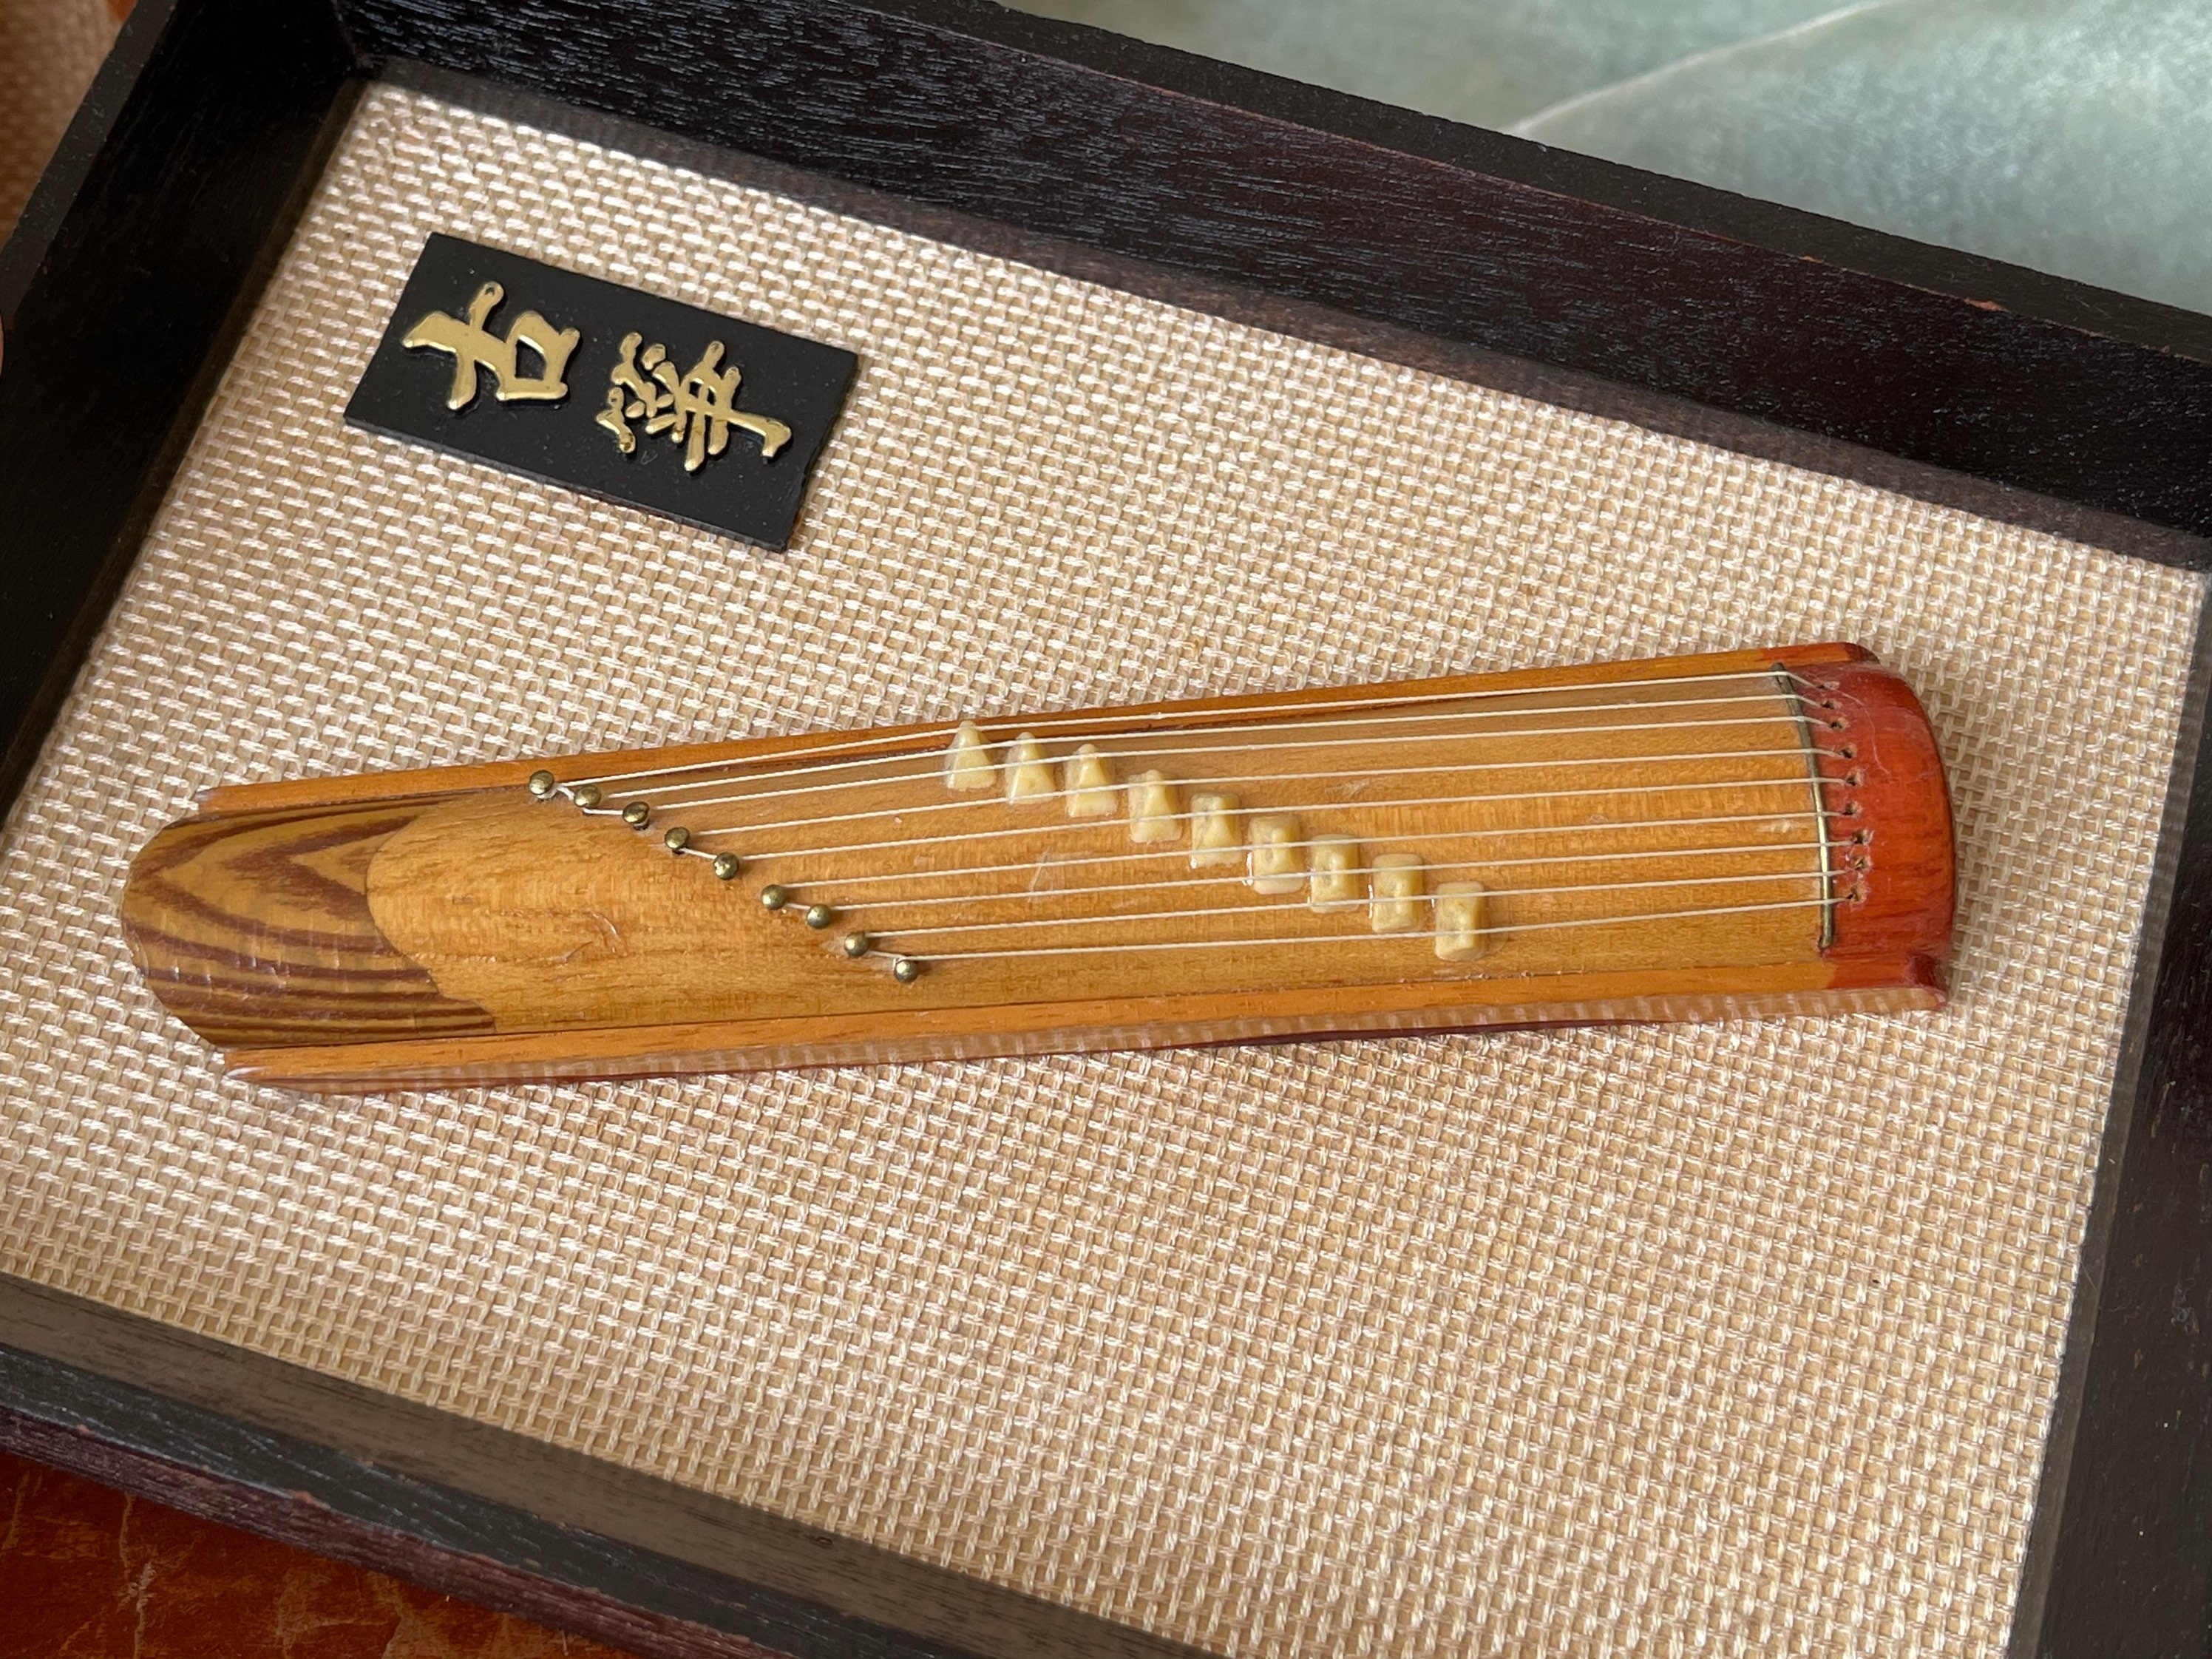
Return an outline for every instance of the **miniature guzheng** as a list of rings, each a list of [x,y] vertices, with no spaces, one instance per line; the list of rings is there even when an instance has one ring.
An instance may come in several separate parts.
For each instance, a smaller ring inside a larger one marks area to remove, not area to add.
[[[123,896],[123,925],[146,983],[245,1078],[323,1091],[933,1059],[1486,1027],[1923,1009],[1939,1006],[1953,911],[1952,837],[1944,775],[1925,716],[1905,684],[1855,646],[1822,645],[1724,654],[220,788],[142,850]]]

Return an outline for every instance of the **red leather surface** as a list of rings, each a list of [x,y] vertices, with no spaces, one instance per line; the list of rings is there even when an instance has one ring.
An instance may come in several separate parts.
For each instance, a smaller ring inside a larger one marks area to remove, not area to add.
[[[626,1659],[614,1650],[166,1508],[0,1453],[0,1659]]]

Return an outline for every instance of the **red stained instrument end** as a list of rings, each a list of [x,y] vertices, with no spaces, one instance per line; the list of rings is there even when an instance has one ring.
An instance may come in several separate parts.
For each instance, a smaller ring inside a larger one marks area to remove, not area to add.
[[[1814,704],[1819,765],[1837,874],[1832,939],[1824,954],[1832,958],[1905,956],[1925,961],[1933,975],[1951,949],[1955,897],[1954,843],[1949,793],[1942,758],[1923,706],[1905,680],[1869,657],[1866,660],[1806,672],[1803,690]]]

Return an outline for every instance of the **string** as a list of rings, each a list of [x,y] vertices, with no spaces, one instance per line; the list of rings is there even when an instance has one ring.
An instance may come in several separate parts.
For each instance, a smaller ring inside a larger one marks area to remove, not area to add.
[[[1567,686],[1345,697],[1340,701],[1316,703],[1309,699],[1274,704],[1256,704],[1224,712],[1244,720],[1263,715],[1351,708],[1389,708],[1448,701],[1475,701],[1498,697],[1559,696],[1586,690],[1598,693],[1649,685],[1680,685],[1780,678],[1818,690],[1820,684],[1778,664],[1769,668],[1690,676],[1660,676],[1596,683],[1585,687]],[[749,763],[721,759],[679,766],[616,772],[567,780],[568,787],[632,781],[748,763],[774,765],[787,760],[846,753],[883,739],[848,733],[834,741],[808,748],[789,750]],[[986,716],[975,723],[1018,729],[1024,722],[1050,720],[1058,737],[1081,726],[1189,718],[1188,710],[1171,708],[1149,713],[1114,712],[1091,715]],[[918,744],[955,734],[964,720],[931,723],[906,736]],[[1092,734],[1098,741],[1114,736],[1147,736],[1142,730],[1115,734]],[[870,758],[898,758],[900,751]],[[1787,695],[1806,701],[1793,687]]]
[[[1392,843],[1555,833],[1668,829],[1751,823],[1822,822],[1826,815],[1817,811],[1793,812],[1784,811],[1629,821],[1620,823],[1474,828],[1399,834],[1389,837]],[[1036,871],[1036,860],[956,867],[938,871],[904,871],[836,877],[834,880],[840,890],[892,882],[945,879]],[[1136,851],[1053,860],[1049,867],[1059,872],[1088,866],[1188,858],[1190,849],[1183,845],[1148,851]],[[1506,865],[1674,855],[1710,849],[1637,849],[1632,852],[1563,855],[1543,859],[1499,860]],[[825,884],[795,878],[781,884],[800,890]],[[1816,847],[1817,842],[1771,843],[1775,848]],[[1310,840],[1279,843],[1285,848],[1306,848],[1316,844]],[[915,844],[896,841],[879,846],[908,846]],[[1787,780],[1794,785],[1805,782],[1801,777]]]
[[[1303,898],[1256,904],[1204,907],[1072,917],[1022,918],[1006,921],[957,923],[878,930],[877,938],[899,939],[921,936],[1176,921],[1201,916],[1255,915],[1271,910],[1309,910],[1319,916],[1366,908],[1370,901],[1364,897],[1333,902],[1318,910]],[[1709,886],[1762,881],[1823,881],[1821,871],[1802,871],[1516,889],[1489,889],[1481,895],[1482,898],[1538,897],[1577,892],[1608,892],[1685,886]],[[1449,895],[1406,895],[1406,902],[1435,903]],[[1370,874],[1370,870],[1329,873]],[[1336,935],[1319,935],[1323,941]],[[1066,896],[1085,896],[1080,891]]]
[[[1424,936],[1419,931],[1261,938],[1227,938],[1193,940],[1139,941],[1098,945],[1024,946],[1012,949],[921,953],[912,959],[928,963],[1085,954],[1119,954],[1146,951],[1247,948],[1361,942],[1404,942]],[[1849,901],[1847,895],[1809,899],[1599,917],[1533,921],[1495,931],[1521,933],[1808,908],[1829,908]]]
[[[951,894],[842,902],[836,908],[845,913],[951,904],[969,905],[1025,900],[1050,901],[1108,894],[1247,883],[1246,872],[1176,880],[1100,884],[1078,888],[1026,889],[976,894]],[[1423,865],[1425,871],[1499,869],[1539,866],[1724,854],[1744,855],[1813,852],[1838,848],[1847,843],[1823,841],[1792,841],[1741,846],[1674,849],[1641,848],[1625,853],[1555,854],[1508,860],[1441,861]],[[949,879],[978,871],[911,872],[862,878],[878,881],[901,878]],[[1469,832],[1449,830],[1389,837],[1392,844],[1415,840],[1456,839]],[[1091,860],[1064,860],[1048,866],[1057,871],[1080,862],[1121,862],[1117,858]],[[1331,874],[1373,875],[1374,866],[1361,866]],[[1295,842],[1275,844],[1285,850],[1316,844]],[[1177,848],[1168,854],[1130,856],[1186,856],[1186,849]],[[787,883],[786,887],[805,888],[817,884]],[[1024,864],[1012,868],[1036,870],[1035,864]]]
[[[1824,784],[1842,781],[1825,778],[1811,780],[1802,772],[1788,777],[1730,781],[1700,780],[1684,783],[1610,787],[1583,790],[1476,794],[1352,802],[1304,802],[1266,809],[1269,814],[1389,810],[1508,801],[1577,800],[1618,795],[1638,795],[1687,790],[1784,787],[1801,791],[1811,781]],[[1020,836],[1030,837],[1101,829],[1113,821],[1103,818],[941,835],[923,839],[907,837],[787,850],[760,849],[745,854],[752,861],[823,856],[902,848],[911,849]],[[752,826],[729,826],[725,829],[693,831],[693,836],[745,831]],[[1553,828],[1588,830],[1608,826],[1577,825],[1571,826],[1529,826],[1530,830]],[[1159,821],[1189,819],[1194,813],[1159,814]],[[1520,830],[1463,833],[1523,833]]]
[[[1435,831],[1391,838],[1413,841],[1732,823],[1810,821],[1819,826],[1818,838],[1735,848],[1699,848],[1539,855],[1523,860],[1462,860],[1422,866],[1435,871],[1701,856],[1717,853],[1819,854],[1820,868],[1491,889],[1481,895],[1486,900],[1785,882],[1830,884],[1829,854],[1839,843],[1827,839],[1820,791],[1839,780],[1821,776],[1816,762],[1826,751],[1812,741],[1813,703],[1797,688],[1818,684],[1778,665],[1724,674],[1661,677],[1587,686],[1364,696],[1318,704],[1307,698],[1279,706],[1256,705],[1224,713],[1232,723],[1175,726],[1163,723],[1191,717],[1182,709],[1036,719],[1054,740],[1089,734],[1105,743],[1171,738],[1169,746],[1111,750],[1100,757],[1118,763],[1146,757],[1322,749],[1403,749],[1489,738],[1502,739],[1792,723],[1804,739],[1786,748],[1649,754],[1612,754],[1426,766],[1403,765],[1162,780],[1183,789],[1586,766],[1704,763],[1782,757],[1815,761],[1809,775],[1453,796],[1400,800],[1307,802],[1237,811],[1288,814],[1431,808],[1487,802],[1574,800],[1703,789],[1811,788],[1814,811],[1719,815],[1624,824],[1542,825]],[[854,734],[747,762],[726,759],[574,778],[556,787],[562,795],[591,786],[673,780],[647,805],[672,812],[942,779],[948,757],[919,748],[882,750],[880,738]],[[1373,901],[1364,896],[1313,903],[1309,872],[1287,872],[1308,894],[1278,901],[1158,908],[1123,915],[1093,914],[892,927],[878,937],[897,941],[1174,921],[1282,910],[1322,915],[1366,910]],[[1308,933],[1288,939],[1152,939],[1086,945],[1050,945],[902,954],[913,960],[949,961],[1310,944],[1347,938],[1406,938],[1416,929],[1382,933]],[[971,798],[694,830],[692,838],[782,832],[923,814],[998,807],[1008,804],[994,788]],[[902,848],[915,852],[955,843],[1102,828],[1117,812],[1050,823],[749,854],[753,860],[823,857]],[[1126,882],[1081,888],[972,895],[942,894],[907,901],[910,905],[979,904],[1012,901],[1092,902],[1103,894],[1254,883],[1248,872],[1164,883]],[[1842,899],[1824,896],[1608,916],[1562,918],[1486,931],[1519,932],[1812,908],[1826,910]],[[1177,848],[1074,860],[973,866],[967,870],[900,872],[848,878],[842,883],[943,881],[994,871],[1037,871],[1155,858],[1182,858],[1208,850],[1240,854],[1246,849]],[[1740,680],[1762,680],[1773,689],[1753,696],[1603,702],[1574,701],[1638,685],[1681,686]],[[1781,706],[1759,716],[1570,725],[1530,723],[1600,712],[1634,713],[1771,702]],[[993,719],[988,735],[981,722],[945,722],[902,737],[917,744],[966,730],[980,741],[1003,740],[1013,721]],[[1071,785],[1019,798],[1040,806],[1118,789],[1118,784]],[[830,784],[791,786],[809,775],[867,769],[876,774]],[[1141,815],[1146,821],[1166,825],[1212,816],[1193,810]],[[737,793],[690,795],[743,781],[778,786]],[[1351,879],[1373,878],[1387,866],[1364,865],[1323,873]],[[846,910],[888,910],[901,902],[894,897],[841,905]],[[1316,738],[1317,731],[1388,727],[1372,736]],[[884,773],[882,768],[926,755],[927,769]],[[1515,707],[1487,710],[1464,705],[1504,696],[1518,700]],[[1255,731],[1261,716],[1302,715],[1272,729]],[[1406,894],[1405,900],[1436,907],[1450,895]],[[1322,844],[1310,840],[1269,844],[1282,852]],[[853,758],[794,765],[823,756],[853,756],[862,748],[875,751]],[[1440,713],[1407,712],[1437,702],[1460,705]],[[1231,741],[1195,744],[1188,739],[1218,734]],[[1408,732],[1409,726],[1448,724],[1448,729]],[[1119,732],[1085,732],[1098,725],[1120,726]],[[983,762],[994,773],[1012,761]]]
[[[1449,765],[1363,767],[1340,770],[1227,775],[1172,781],[1180,787],[1202,789],[1238,784],[1340,780],[1575,766],[1697,762],[1698,763],[1778,757],[1802,761],[1807,754],[1803,744],[1782,749],[1552,758]],[[696,837],[732,834],[767,834],[888,817],[906,817],[1004,805],[1009,804],[994,795],[979,799],[933,802],[758,823],[702,828],[690,832]],[[1022,798],[1018,805],[1042,805],[1076,795],[1097,792],[1109,786],[1059,789]],[[1538,794],[1496,794],[1465,799],[1578,799],[1588,794],[1620,791],[1563,790]],[[1079,819],[1061,825],[1034,825],[986,833],[1044,833],[1052,829],[1094,829],[1107,815]],[[1691,787],[1722,787],[1766,780],[1703,780],[1699,784],[1633,786],[1628,792]],[[1327,809],[1364,803],[1324,803],[1320,809],[1286,806],[1246,809],[1272,813]],[[1181,820],[1200,816],[1194,811],[1147,815],[1153,821]],[[691,806],[725,804],[744,797],[688,804]],[[1787,781],[1800,785],[1809,781],[1803,772]]]
[[[1784,723],[1803,725],[1802,708],[1753,717],[1608,723],[1582,726],[1547,726],[1396,735],[1387,738],[1338,738],[1198,744],[1102,751],[1114,760],[1249,751],[1277,748],[1325,748],[1380,742],[1420,743]],[[678,799],[673,793],[737,782],[749,775],[768,782],[880,765],[887,762],[922,757],[902,751],[818,765],[704,778],[673,785],[648,799],[667,810],[769,799],[896,783],[933,781],[945,777],[945,751],[931,750],[925,769],[778,790],[758,790],[718,797]],[[1390,714],[1338,721],[1302,721],[1261,730],[1297,732],[1327,727],[1504,718],[1522,714],[1570,714],[1769,702],[1775,694],[1762,696],[1707,698],[1564,708],[1553,710],[1461,711],[1427,714]],[[1231,732],[1249,735],[1254,727],[1248,726],[1188,728],[1177,737]],[[609,780],[579,780],[560,786],[562,793]],[[1109,734],[1095,741],[1112,741],[1152,734]],[[648,798],[640,791],[620,791],[617,798]],[[1006,763],[988,763],[994,771]]]

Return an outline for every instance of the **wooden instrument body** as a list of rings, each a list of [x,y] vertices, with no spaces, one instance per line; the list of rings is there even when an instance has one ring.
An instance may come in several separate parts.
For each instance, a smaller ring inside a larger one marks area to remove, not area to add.
[[[132,868],[122,914],[135,958],[155,994],[254,1081],[322,1091],[907,1060],[1383,1032],[1934,1007],[1952,906],[1951,833],[1940,759],[1911,692],[1856,647],[1817,646],[981,722],[963,789],[951,787],[945,726],[578,757],[543,763],[562,792],[534,798],[532,762],[223,788],[150,842]],[[1373,892],[1385,854],[1420,860],[1425,906],[1462,878],[1482,885],[1472,951],[1440,955],[1433,921],[1381,931]],[[1268,869],[1318,861],[1327,836],[1347,836],[1351,885],[1256,878],[1249,848],[1194,864],[1202,792],[1237,797],[1211,826],[1291,836]],[[1034,735],[1052,787],[1027,799],[1006,798],[1016,732]],[[1132,783],[1158,771],[1170,811],[1140,832]],[[1114,793],[1078,791],[1068,765],[1092,744]],[[718,880],[708,850],[736,852],[741,873]],[[597,778],[604,800],[582,812],[572,792]],[[680,823],[698,839],[672,855],[662,836]],[[631,800],[651,808],[642,830],[615,815]],[[800,919],[816,903],[836,914],[818,930]],[[763,908],[770,883],[793,902]]]

